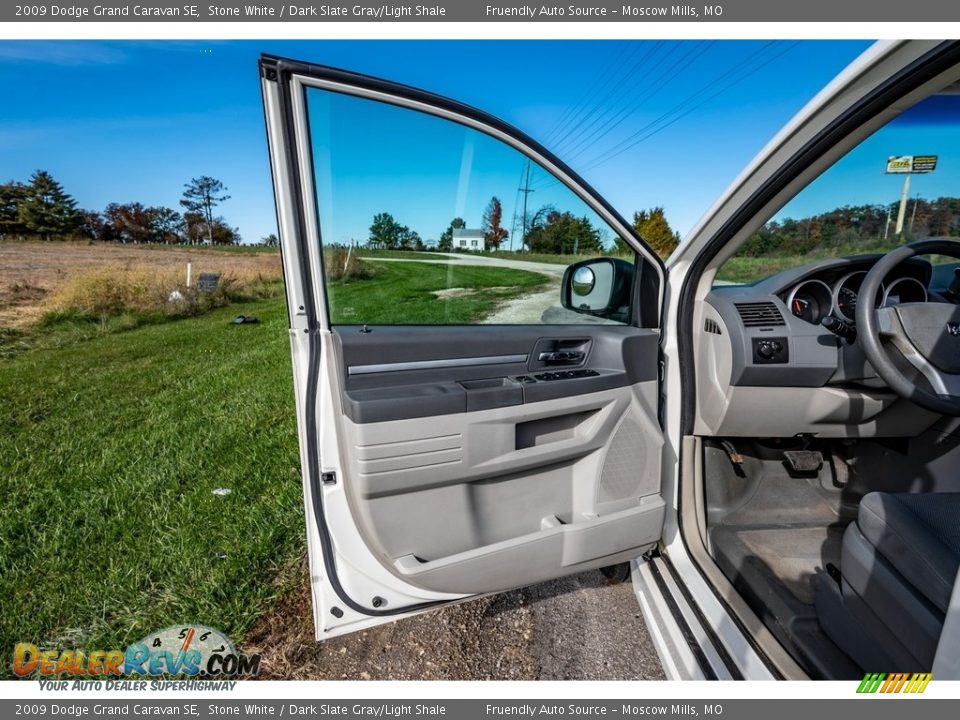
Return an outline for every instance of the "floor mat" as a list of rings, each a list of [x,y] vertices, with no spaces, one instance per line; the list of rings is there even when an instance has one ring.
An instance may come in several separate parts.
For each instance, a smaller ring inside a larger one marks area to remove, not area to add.
[[[784,584],[797,599],[806,604],[813,604],[813,589],[812,580],[818,568],[825,569],[827,563],[839,564],[842,529],[837,527],[807,527],[803,528],[749,529],[736,531],[740,539],[757,559],[766,564],[774,575]]]
[[[759,485],[752,497],[742,506],[722,519],[722,524],[740,526],[758,525],[767,527],[775,525],[820,525],[825,526],[838,522],[840,495],[831,496],[820,489],[815,480],[791,478],[784,472],[783,476],[767,475]]]

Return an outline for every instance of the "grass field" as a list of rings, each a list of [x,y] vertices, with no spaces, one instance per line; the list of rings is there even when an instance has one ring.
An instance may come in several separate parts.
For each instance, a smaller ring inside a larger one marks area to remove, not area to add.
[[[380,268],[380,274],[373,279],[358,281],[338,281],[330,284],[328,292],[334,323],[405,324],[453,324],[474,322],[491,312],[504,302],[540,287],[546,283],[546,278],[539,274],[506,268],[405,262],[401,263],[376,263],[370,260]]]
[[[63,347],[37,349],[0,364],[0,475],[3,479],[0,524],[0,647],[9,648],[19,640],[92,648],[121,647],[152,630],[192,619],[239,635],[283,590],[283,571],[303,553],[303,521],[285,308],[280,298],[213,311],[208,315],[98,337]],[[228,321],[238,312],[258,315],[261,324],[237,326]],[[218,487],[232,490],[225,498],[212,494]]]
[[[727,260],[721,268],[716,277],[717,280],[733,283],[752,283],[781,271],[809,262],[813,262],[822,258],[814,257],[799,259],[795,256],[736,257]]]

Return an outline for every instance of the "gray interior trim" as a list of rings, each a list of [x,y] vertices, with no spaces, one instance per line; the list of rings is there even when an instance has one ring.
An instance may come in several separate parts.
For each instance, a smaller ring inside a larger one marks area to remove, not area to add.
[[[388,363],[353,366],[348,367],[348,375],[356,375],[415,370],[423,370],[471,366],[482,366],[509,363],[523,363],[527,361],[527,354],[473,357]]]
[[[608,515],[568,524],[555,517],[543,518],[539,531],[430,561],[421,561],[410,554],[394,561],[397,569],[404,577],[422,585],[447,591],[468,593],[495,592],[546,580],[558,575],[629,560],[652,548],[659,538],[663,522],[664,502],[657,495],[644,498],[634,507]]]
[[[446,415],[522,405],[605,391],[656,380],[660,336],[657,331],[626,326],[370,326],[363,329],[345,325],[333,331],[337,341],[338,367],[342,368],[342,401],[344,414],[355,423],[373,423]],[[582,352],[584,356],[551,364],[538,358],[541,353],[572,351]],[[557,371],[584,371],[582,376],[543,380],[535,376]]]
[[[695,462],[696,456],[702,454],[702,439],[692,436],[684,436],[681,448],[681,476],[679,486],[680,498],[678,514],[681,535],[685,547],[691,558],[719,600],[723,604],[745,639],[751,644],[771,671],[783,679],[809,680],[808,676],[766,627],[725,575],[708,552],[696,529],[698,522],[694,487],[697,482],[702,482],[702,465]]]
[[[944,680],[960,680],[960,581],[960,574],[954,582],[953,589],[948,610],[935,655],[932,669],[935,677]]]

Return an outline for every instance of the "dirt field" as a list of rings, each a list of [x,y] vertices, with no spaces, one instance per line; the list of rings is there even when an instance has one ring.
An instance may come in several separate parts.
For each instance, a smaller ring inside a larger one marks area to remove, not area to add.
[[[244,277],[258,273],[268,278],[279,278],[281,273],[279,252],[240,252],[189,247],[159,247],[128,245],[68,243],[63,242],[39,243],[0,242],[0,327],[20,327],[36,320],[44,311],[44,300],[69,278],[104,266],[120,268],[147,267],[166,270],[182,269],[185,278],[187,262],[193,262],[193,279],[203,272],[215,272]]]
[[[305,577],[299,589],[283,599],[273,612],[261,618],[250,632],[243,650],[262,654],[261,679],[341,680],[664,680],[663,671],[644,622],[630,582],[612,584],[596,570],[526,588],[449,607],[320,643],[315,642],[308,584]]]

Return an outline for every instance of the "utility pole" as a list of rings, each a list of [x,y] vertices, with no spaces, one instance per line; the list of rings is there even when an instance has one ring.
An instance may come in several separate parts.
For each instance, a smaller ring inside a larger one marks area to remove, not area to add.
[[[523,195],[522,227],[521,244],[521,250],[522,252],[527,232],[527,205],[529,194],[535,191],[530,187],[531,162],[528,158],[526,166],[524,184],[519,190]]]
[[[916,218],[917,208],[921,195],[918,193],[916,196],[914,205],[909,226],[909,230],[912,236],[914,226],[915,216]]]
[[[891,220],[892,206],[888,204],[887,209],[887,213],[886,222],[884,228],[884,232],[883,239],[886,240],[888,239],[889,228]]]
[[[903,231],[904,222],[910,187],[911,174],[906,174],[904,180],[897,218],[895,235],[901,236]]]

